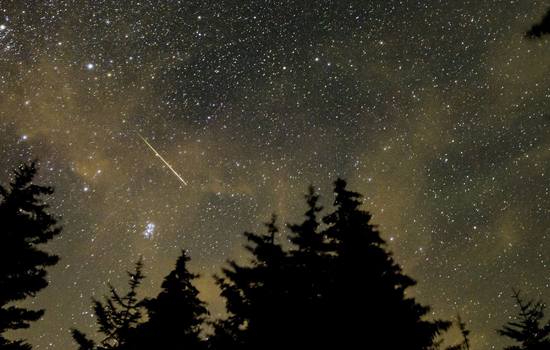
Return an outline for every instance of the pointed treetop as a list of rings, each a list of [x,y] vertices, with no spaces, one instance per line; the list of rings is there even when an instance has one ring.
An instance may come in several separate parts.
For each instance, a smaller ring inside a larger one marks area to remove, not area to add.
[[[343,244],[349,247],[357,247],[365,243],[377,245],[381,245],[385,243],[376,229],[376,226],[370,223],[371,217],[370,213],[359,208],[362,203],[359,199],[363,196],[359,193],[345,189],[347,184],[345,180],[338,178],[334,183],[335,201],[336,211],[323,218],[324,223],[330,225],[326,232],[328,237],[338,244]]]
[[[514,295],[512,295],[520,309],[519,314],[515,321],[511,321],[501,328],[497,330],[498,334],[508,337],[522,344],[521,349],[536,350],[541,349],[546,349],[550,348],[550,323],[541,324],[546,306],[542,301],[535,301],[532,299],[526,302],[521,298],[520,291],[512,290]],[[514,349],[518,347],[510,347],[510,349]]]
[[[289,237],[291,242],[298,246],[298,250],[303,252],[306,251],[316,251],[320,250],[324,240],[323,235],[317,232],[320,225],[320,223],[317,218],[317,214],[324,209],[318,205],[319,197],[314,188],[311,184],[308,189],[308,193],[303,197],[305,197],[308,208],[305,214],[306,219],[300,224],[286,224],[292,233]]]
[[[281,262],[284,256],[284,253],[280,245],[275,243],[276,234],[280,231],[276,224],[277,215],[272,213],[270,221],[263,224],[267,229],[267,234],[258,235],[254,233],[246,232],[244,234],[247,239],[255,245],[244,246],[247,250],[254,254],[254,258],[253,263],[257,265],[270,265],[273,263],[276,265]]]
[[[14,172],[14,177],[8,189],[0,185],[0,222],[2,222],[2,241],[0,245],[0,348],[27,348],[27,344],[22,341],[12,342],[3,338],[3,333],[9,330],[28,328],[31,322],[36,321],[44,314],[44,310],[29,310],[18,305],[7,306],[7,304],[24,300],[28,297],[33,297],[48,285],[46,267],[55,265],[60,257],[48,253],[40,249],[38,245],[46,243],[61,232],[61,227],[57,225],[58,219],[47,212],[47,205],[42,202],[41,195],[51,195],[55,191],[51,187],[36,185],[33,181],[38,169],[34,162],[30,164],[21,164]]]

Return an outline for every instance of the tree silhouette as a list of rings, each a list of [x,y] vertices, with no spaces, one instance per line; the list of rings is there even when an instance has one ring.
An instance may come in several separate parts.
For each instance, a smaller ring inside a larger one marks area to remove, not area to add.
[[[550,348],[550,322],[542,326],[541,323],[544,316],[545,304],[541,301],[536,302],[532,300],[524,302],[520,295],[520,291],[513,290],[513,297],[520,309],[515,321],[511,321],[497,331],[500,335],[508,337],[521,344],[504,348],[507,350],[541,350]]]
[[[318,206],[319,197],[315,192],[314,187],[310,186],[305,197],[308,208],[305,214],[306,218],[302,224],[287,224],[292,233],[289,238],[291,242],[295,244],[298,248],[298,252],[305,253],[311,253],[316,254],[320,251],[324,251],[324,236],[318,232],[320,224],[317,218],[317,214],[322,211],[322,207]]]
[[[79,350],[92,350],[96,348],[96,346],[95,342],[87,338],[87,336],[82,332],[76,329],[72,329],[71,331],[73,338],[79,346]]]
[[[334,260],[330,275],[331,287],[328,291],[326,310],[332,322],[331,326],[325,330],[324,335],[334,331],[336,336],[326,341],[334,346],[351,346],[357,342],[356,336],[361,335],[361,340],[372,349],[427,349],[432,345],[435,337],[450,327],[450,322],[440,320],[428,321],[422,319],[431,309],[418,303],[415,299],[406,297],[405,290],[417,284],[412,278],[404,274],[401,268],[392,258],[392,254],[385,249],[385,243],[374,225],[370,223],[371,214],[359,208],[361,204],[361,194],[346,189],[346,181],[338,178],[334,184],[335,199],[334,203],[335,211],[324,218],[324,223],[330,226],[325,231],[333,250]]]
[[[87,338],[85,334],[75,329],[71,329],[73,338],[79,346],[79,350],[85,350],[96,349],[100,350],[107,349],[122,349],[126,344],[134,335],[135,328],[139,325],[142,317],[142,312],[143,302],[137,298],[137,290],[142,281],[145,277],[142,273],[143,263],[140,257],[136,264],[134,272],[127,272],[129,279],[128,283],[129,289],[125,295],[121,296],[112,285],[109,285],[110,291],[110,296],[105,296],[105,303],[92,298],[92,304],[99,328],[99,332],[105,336],[100,345],[97,345],[91,340]]]
[[[469,337],[470,331],[466,328],[466,324],[461,319],[460,315],[457,315],[457,320],[456,322],[463,338],[463,341],[457,345],[454,345],[446,348],[446,350],[470,350],[470,344]]]
[[[326,299],[329,295],[325,293],[330,287],[331,283],[330,274],[333,258],[323,232],[319,231],[321,224],[317,215],[322,211],[322,207],[318,205],[319,196],[311,185],[305,197],[307,208],[304,221],[300,224],[286,224],[291,232],[289,236],[290,241],[295,244],[297,249],[292,249],[288,252],[286,273],[292,295],[288,303],[292,309],[293,321],[293,327],[289,332],[295,348],[322,348],[326,346],[325,337],[320,334],[331,322],[326,319]]]
[[[23,340],[11,341],[3,337],[6,331],[28,328],[31,322],[36,321],[44,314],[44,310],[30,310],[12,304],[33,296],[48,285],[46,278],[46,267],[55,265],[58,261],[58,256],[49,254],[39,248],[41,244],[47,243],[62,230],[57,224],[57,219],[47,212],[48,205],[44,204],[40,197],[54,194],[53,188],[36,185],[33,181],[38,169],[34,162],[30,164],[22,164],[14,171],[15,177],[8,190],[0,185],[0,220],[1,224],[0,232],[0,349],[31,349]]]
[[[317,216],[321,209],[318,205],[318,196],[311,187],[306,197],[308,208],[303,223],[287,225],[291,231],[290,239],[298,248],[285,253],[275,241],[275,216],[267,225],[268,235],[244,234],[252,244],[246,247],[253,255],[252,266],[241,266],[233,262],[223,270],[224,278],[218,278],[229,316],[217,322],[212,342],[213,348],[267,349],[344,348],[367,347],[371,349],[427,349],[433,345],[435,336],[449,328],[449,322],[439,320],[427,321],[423,319],[430,309],[405,296],[405,290],[415,284],[414,280],[403,273],[384,246],[384,241],[370,222],[371,214],[360,209],[360,194],[346,190],[346,182],[339,178],[335,183],[335,211],[324,218],[327,229],[319,233],[320,225]]]
[[[545,16],[541,21],[541,22],[532,26],[530,30],[526,33],[526,37],[529,38],[540,38],[542,35],[550,33],[550,9],[549,9]]]
[[[198,298],[199,291],[192,285],[192,281],[199,276],[189,272],[186,267],[186,263],[190,260],[183,250],[181,255],[177,260],[175,269],[165,278],[162,284],[162,290],[156,298],[145,300],[143,304],[147,310],[148,321],[137,327],[133,337],[128,342],[124,349],[200,349],[205,348],[205,344],[199,337],[201,326],[207,314],[206,304]]]
[[[217,321],[214,325],[215,332],[210,341],[213,347],[249,349],[260,347],[266,349],[277,348],[283,339],[279,333],[279,329],[283,326],[283,322],[288,321],[288,281],[284,272],[285,254],[280,245],[275,243],[275,236],[278,231],[276,224],[276,216],[272,215],[270,222],[265,223],[267,234],[257,235],[253,233],[245,232],[245,236],[251,244],[245,247],[253,254],[252,266],[241,266],[233,261],[229,262],[230,267],[221,269],[225,277],[216,277],[217,282],[222,290],[222,296],[226,299],[227,319]]]

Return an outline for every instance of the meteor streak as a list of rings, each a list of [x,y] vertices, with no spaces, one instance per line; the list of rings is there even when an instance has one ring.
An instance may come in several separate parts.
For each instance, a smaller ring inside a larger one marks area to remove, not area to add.
[[[187,183],[170,165],[147,141],[142,135],[138,133],[138,134],[143,141],[151,148],[154,152],[166,165],[178,178],[178,179],[186,185],[187,185]]]

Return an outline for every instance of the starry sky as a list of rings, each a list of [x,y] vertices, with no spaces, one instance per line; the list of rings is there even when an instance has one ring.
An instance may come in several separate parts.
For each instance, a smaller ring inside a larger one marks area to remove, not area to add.
[[[224,310],[212,278],[229,258],[246,263],[244,230],[261,233],[272,212],[279,214],[279,224],[300,222],[306,208],[303,195],[311,183],[318,189],[328,214],[332,201],[332,183],[338,176],[347,179],[350,189],[364,193],[364,204],[405,272],[420,282],[409,293],[432,307],[435,317],[454,318],[458,312],[471,330],[472,349],[500,348],[508,342],[495,333],[516,312],[510,288],[521,289],[526,297],[550,301],[550,118],[550,43],[547,38],[527,41],[523,34],[545,14],[550,2],[529,0],[485,1],[400,0],[358,1],[301,0],[229,1],[1,0],[0,13],[0,183],[7,185],[14,167],[36,158],[40,167],[36,183],[55,186],[55,195],[47,199],[51,213],[62,216],[63,231],[46,249],[61,256],[59,264],[49,270],[50,286],[25,305],[47,309],[43,319],[15,336],[25,337],[38,349],[76,349],[69,332],[72,327],[94,334],[90,297],[100,298],[108,292],[108,282],[125,291],[126,273],[140,256],[144,257],[146,277],[141,296],[154,296],[183,248],[191,258],[189,269],[203,276],[196,283],[214,318]],[[187,186],[156,155],[140,135],[166,160]],[[284,230],[278,242],[288,241]]]

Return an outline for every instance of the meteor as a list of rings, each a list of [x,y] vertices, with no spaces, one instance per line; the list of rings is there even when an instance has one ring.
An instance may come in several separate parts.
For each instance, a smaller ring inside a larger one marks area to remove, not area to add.
[[[180,181],[186,185],[187,185],[187,183],[170,165],[149,143],[142,135],[138,133],[138,134],[140,137],[153,151],[166,165],[178,178]]]

